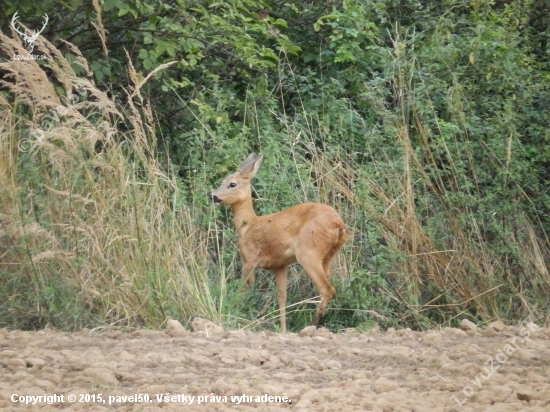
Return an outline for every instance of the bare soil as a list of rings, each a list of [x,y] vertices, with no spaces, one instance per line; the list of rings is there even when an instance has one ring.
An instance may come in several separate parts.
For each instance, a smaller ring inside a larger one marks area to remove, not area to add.
[[[163,331],[138,330],[132,333],[82,330],[76,333],[65,333],[49,329],[36,332],[0,329],[0,410],[115,410],[132,411],[167,410],[218,411],[222,410],[261,411],[286,410],[324,411],[428,412],[441,411],[550,411],[550,329],[533,326],[501,327],[465,331],[451,328],[428,332],[396,331],[361,333],[350,331],[335,335],[324,329],[307,328],[298,334],[291,333],[284,335],[267,332],[225,331],[210,327],[206,321],[195,333],[176,326]],[[57,399],[37,397],[59,395]],[[75,401],[68,401],[69,395],[75,395]]]

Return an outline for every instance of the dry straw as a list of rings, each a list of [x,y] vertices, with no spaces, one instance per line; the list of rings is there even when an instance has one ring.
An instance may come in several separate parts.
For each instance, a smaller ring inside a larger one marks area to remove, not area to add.
[[[203,315],[220,323],[219,312],[209,290],[207,241],[206,234],[195,227],[193,217],[183,204],[176,202],[180,197],[174,177],[166,173],[153,154],[155,138],[152,123],[152,112],[145,113],[133,104],[132,98],[143,99],[139,92],[145,82],[133,83],[126,107],[109,98],[88,79],[78,78],[62,52],[43,38],[36,46],[49,57],[42,66],[33,61],[10,61],[10,55],[23,53],[20,43],[0,32],[0,89],[0,102],[3,121],[0,126],[0,269],[4,298],[14,300],[10,316],[1,318],[6,326],[31,327],[29,318],[35,327],[53,322],[59,327],[74,328],[93,322],[129,327],[141,325],[160,326],[166,319],[166,309],[185,322],[193,315]],[[90,73],[87,63],[74,45],[63,41],[63,47],[76,56],[75,63]],[[62,100],[56,91],[56,86],[74,99]],[[88,314],[79,318],[78,313],[68,311],[67,307],[78,308]],[[124,123],[129,131],[120,133],[116,121]],[[21,151],[21,142],[30,142],[29,151]],[[98,33],[105,33],[98,18]]]

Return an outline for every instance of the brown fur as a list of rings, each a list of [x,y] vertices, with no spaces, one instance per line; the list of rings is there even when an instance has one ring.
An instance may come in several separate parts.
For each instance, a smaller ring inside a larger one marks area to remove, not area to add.
[[[253,210],[250,181],[258,171],[262,158],[253,153],[242,163],[236,173],[229,175],[213,193],[212,198],[215,203],[231,205],[234,216],[234,221],[239,237],[239,246],[242,263],[242,275],[249,286],[255,279],[254,271],[256,267],[267,269],[275,274],[282,332],[286,333],[286,318],[285,314],[287,275],[287,265],[297,262],[303,267],[319,291],[322,298],[312,324],[316,325],[321,318],[328,303],[334,295],[335,291],[328,278],[332,259],[349,238],[349,233],[343,221],[332,207],[317,203],[305,203],[296,205],[279,212],[262,216],[256,216]]]

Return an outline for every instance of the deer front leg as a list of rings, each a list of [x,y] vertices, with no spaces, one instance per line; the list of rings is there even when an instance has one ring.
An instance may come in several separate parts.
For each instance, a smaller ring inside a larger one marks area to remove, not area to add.
[[[276,283],[277,294],[277,298],[279,306],[280,316],[280,322],[281,332],[285,335],[287,331],[286,324],[286,315],[285,311],[287,294],[287,267],[283,267],[275,270],[274,271]]]
[[[243,262],[242,265],[242,278],[245,282],[243,289],[243,293],[245,293],[253,282],[255,281],[255,265],[248,262]]]

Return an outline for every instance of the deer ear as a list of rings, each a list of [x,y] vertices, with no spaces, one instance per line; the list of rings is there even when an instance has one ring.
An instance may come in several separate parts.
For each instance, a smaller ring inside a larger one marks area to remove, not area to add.
[[[260,166],[261,162],[263,158],[263,155],[256,155],[255,153],[251,153],[247,158],[239,167],[238,171],[242,176],[246,178],[251,179],[255,176]]]
[[[243,171],[247,169],[253,164],[257,157],[258,156],[254,153],[251,153],[242,163],[239,167],[238,169],[239,171]]]

